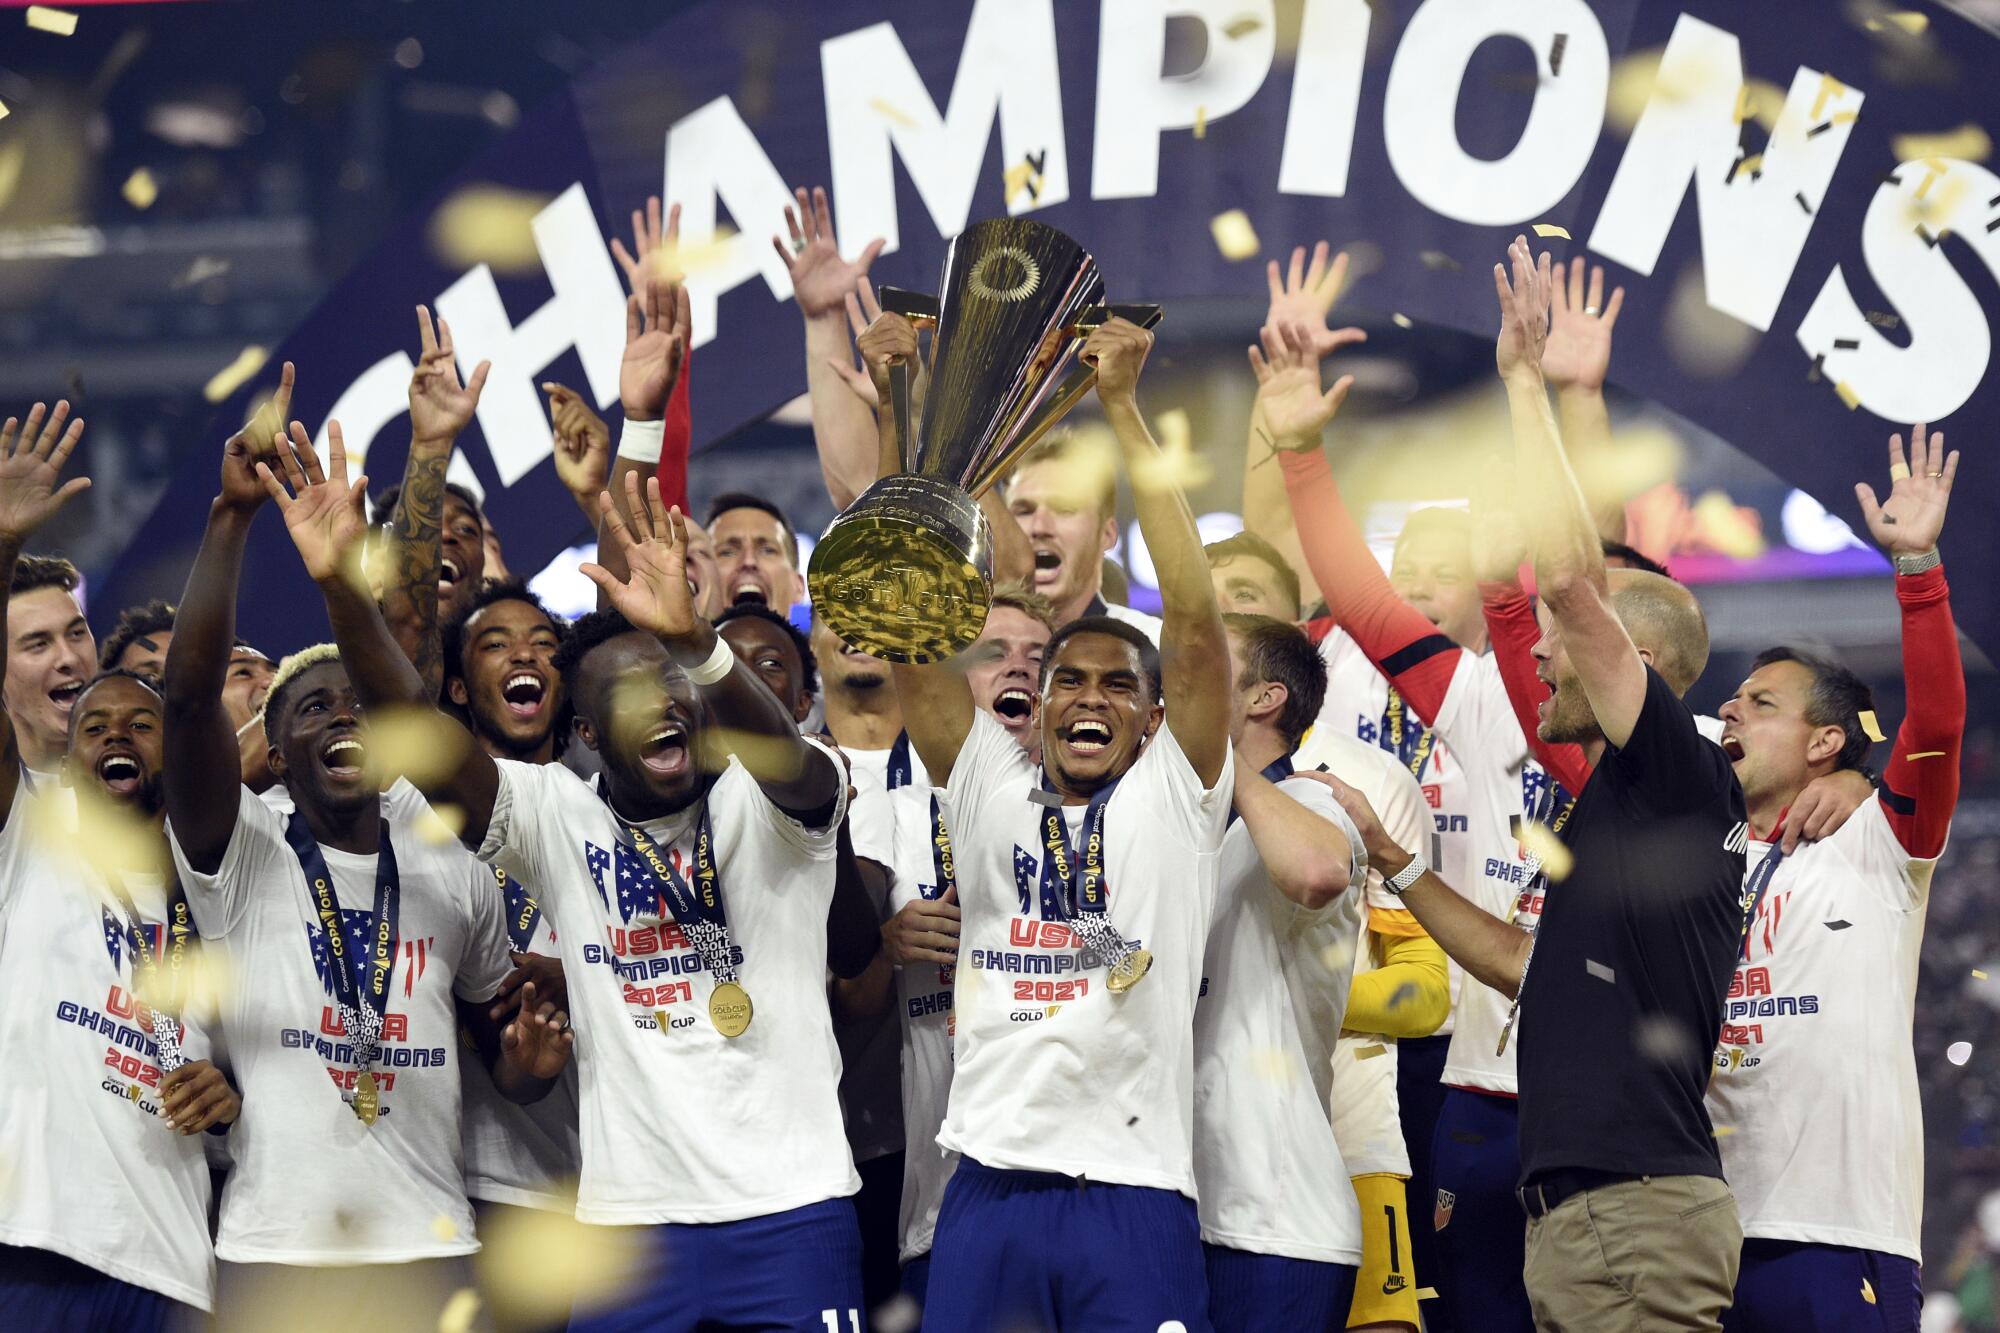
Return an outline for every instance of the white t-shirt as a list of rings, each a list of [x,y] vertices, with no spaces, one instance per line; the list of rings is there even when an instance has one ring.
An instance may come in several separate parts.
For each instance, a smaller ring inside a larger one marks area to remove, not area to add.
[[[216,1254],[227,1261],[326,1266],[395,1262],[476,1251],[460,1153],[460,1044],[453,996],[488,1001],[511,968],[500,917],[480,907],[484,870],[442,829],[415,788],[400,780],[381,797],[400,877],[398,944],[380,1050],[374,1065],[382,1112],[373,1127],[361,1123],[343,1097],[353,1093],[358,1068],[334,998],[332,965],[300,862],[285,839],[285,820],[246,788],[240,788],[236,825],[216,874],[195,873],[175,841],[173,854],[203,936],[223,949],[234,977],[221,1014],[244,1106],[230,1137],[235,1166],[223,1190]],[[374,907],[377,858],[322,847],[352,951]]]
[[[851,1021],[835,1016],[834,1029],[842,1060],[840,1095],[849,1143],[857,1164],[905,1150],[906,1134],[899,1091],[902,1034],[893,1014],[877,1020]],[[850,814],[850,838],[856,837],[866,816],[863,806],[886,800],[893,747],[879,750],[841,749],[849,757],[856,798]],[[928,774],[912,745],[907,745],[908,781],[928,790]],[[895,909],[884,902],[875,902],[878,918],[884,919]]]
[[[1877,798],[1864,803],[1834,835],[1800,846],[1780,863],[1760,905],[1730,988],[1707,1101],[1745,1236],[1878,1250],[1920,1261],[1924,1168],[1922,1112],[1912,1035],[1919,958],[1934,860],[1911,858],[1897,839]],[[1745,862],[1753,873],[1770,844],[1751,842]]]
[[[1216,786],[1205,790],[1166,721],[1147,744],[1105,804],[1105,889],[1110,920],[1128,941],[1152,951],[1151,971],[1122,996],[1109,993],[1103,960],[1077,947],[1071,928],[1044,912],[1040,886],[1044,807],[1030,800],[1040,773],[1008,732],[980,709],[948,781],[949,823],[954,831],[962,933],[956,985],[957,1061],[941,1144],[993,1168],[1032,1170],[1195,1194],[1192,1154],[1193,1014],[1234,775],[1226,756]],[[1072,846],[1081,846],[1082,805],[1063,808]]]
[[[545,1097],[526,1106],[506,1099],[495,1086],[491,1072],[477,1059],[461,1060],[463,1090],[463,1143],[466,1189],[469,1198],[569,1214],[574,1209],[576,1180],[580,1170],[579,1099],[575,1060],[570,1061]],[[559,956],[552,929],[538,894],[510,874],[501,886],[494,871],[487,869],[482,910],[501,915],[511,949],[553,957]]]
[[[700,955],[661,904],[645,862],[621,844],[623,829],[593,788],[561,767],[499,760],[500,782],[489,830],[478,855],[539,889],[565,968],[581,1092],[582,1169],[576,1217],[595,1224],[713,1223],[765,1216],[852,1193],[859,1187],[843,1132],[836,1089],[840,1072],[825,990],[827,917],[833,890],[835,843],[845,797],[824,829],[809,829],[780,811],[734,758],[707,794],[716,866],[732,943],[742,956],[737,979],[752,1001],[752,1023],[737,1039],[724,1038],[708,1017],[713,981]],[[643,828],[677,870],[688,873],[703,801]]]
[[[0,1243],[53,1251],[100,1272],[205,1311],[213,1308],[214,1272],[207,1222],[210,1186],[202,1136],[184,1137],[171,1128],[160,1111],[158,1050],[137,1004],[127,918],[100,874],[63,843],[73,821],[73,793],[44,781],[39,796],[20,783],[0,839],[0,970],[11,1001],[0,1008],[0,1062],[12,1073],[0,1104]],[[166,905],[160,876],[133,876],[125,884],[155,957],[164,957]],[[211,1057],[206,1034],[190,1020],[182,1048],[189,1061]]]
[[[1195,1013],[1195,1155],[1202,1240],[1248,1252],[1337,1264],[1359,1264],[1362,1250],[1359,1210],[1326,1111],[1333,1041],[1347,998],[1355,941],[1365,917],[1363,871],[1353,869],[1354,887],[1318,910],[1307,910],[1283,895],[1266,871],[1247,825],[1239,819],[1229,827],[1220,852],[1220,886],[1204,959],[1202,994]],[[1294,778],[1280,785],[1285,794],[1345,831],[1360,860],[1360,837],[1325,785]],[[1311,1021],[1315,1011],[1294,1005],[1296,988],[1322,988],[1320,1011],[1333,1017],[1325,1026]]]
[[[955,1163],[936,1142],[945,1117],[953,1070],[953,965],[925,962],[896,969],[897,1028],[900,1034],[901,1118],[907,1140],[899,1224],[899,1261],[906,1263],[930,1251],[942,1197]],[[911,785],[880,796],[857,796],[851,828],[856,854],[880,862],[891,875],[889,910],[892,915],[916,899],[936,899],[943,891],[933,851],[932,787]]]
[[[1332,1050],[1330,1088],[1323,1091],[1335,1139],[1349,1175],[1389,1174],[1407,1177],[1412,1171],[1401,1127],[1397,1087],[1398,1052],[1394,1038],[1342,1030]],[[1294,760],[1300,770],[1320,766],[1365,796],[1387,834],[1403,847],[1418,845],[1429,835],[1428,807],[1421,789],[1406,767],[1380,749],[1335,731],[1313,736]],[[1376,969],[1365,917],[1344,948],[1339,940],[1330,940],[1327,948],[1295,958],[1295,970],[1304,976],[1314,959],[1325,969],[1344,966],[1357,976]],[[1327,1004],[1328,987],[1320,985],[1295,994],[1310,1029],[1325,1032],[1341,1028],[1347,993],[1340,991],[1341,1009],[1335,1012]],[[1367,872],[1365,904],[1371,909],[1402,910],[1401,900],[1385,890],[1379,868]]]

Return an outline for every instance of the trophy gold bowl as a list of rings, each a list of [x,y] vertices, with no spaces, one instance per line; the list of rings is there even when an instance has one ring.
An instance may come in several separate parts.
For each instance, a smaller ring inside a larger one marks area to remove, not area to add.
[[[884,287],[880,306],[931,330],[920,419],[912,423],[912,366],[891,366],[889,404],[903,471],[880,478],[833,520],[811,554],[807,582],[816,613],[849,645],[891,662],[917,664],[943,660],[969,647],[985,626],[992,586],[992,535],[977,500],[1094,385],[1096,371],[1078,358],[1083,339],[1097,326],[1117,316],[1148,327],[1160,319],[1159,306],[1102,305],[1103,283],[1096,262],[1070,236],[1033,220],[1006,218],[977,222],[949,244],[937,296]]]

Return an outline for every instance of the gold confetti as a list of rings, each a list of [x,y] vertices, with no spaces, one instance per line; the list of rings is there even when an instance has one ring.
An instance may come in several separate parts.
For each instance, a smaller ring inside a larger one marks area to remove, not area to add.
[[[400,778],[407,778],[420,789],[428,789],[457,770],[470,747],[470,736],[461,725],[429,707],[398,706],[372,710],[364,720],[362,740],[365,748],[365,770],[384,790]],[[459,812],[461,828],[464,813]]]
[[[1025,160],[1005,170],[1003,178],[1004,196],[1009,205],[1018,193],[1027,190],[1033,198],[1038,198],[1042,185],[1042,176],[1032,161]]]
[[[1249,1062],[1252,1072],[1262,1080],[1281,1085],[1290,1085],[1299,1079],[1301,1071],[1290,1053],[1281,1048],[1263,1047],[1252,1050],[1249,1055]]]
[[[65,36],[74,35],[79,17],[73,12],[36,5],[29,5],[26,11],[26,23],[29,28]]]
[[[1372,1059],[1387,1054],[1386,1046],[1379,1044],[1373,1044],[1356,1048],[1354,1057],[1358,1060]]]
[[[1971,970],[1971,975],[1974,979],[1983,980],[1988,979],[1988,973],[1983,970],[1975,968]]]
[[[1547,825],[1536,821],[1528,821],[1521,826],[1520,841],[1527,852],[1539,860],[1543,872],[1551,882],[1560,882],[1567,878],[1574,866],[1573,853]]]
[[[10,114],[10,109],[4,102],[0,102],[0,118],[4,118]]]
[[[463,808],[451,803],[440,803],[429,807],[425,816],[418,821],[417,832],[428,842],[434,845],[443,845],[457,840],[464,830],[467,816]]]
[[[1894,135],[1891,140],[1892,152],[1900,162],[1921,161],[1934,174],[1943,174],[1948,164],[1944,159],[1983,163],[1993,152],[1993,143],[1987,132],[1976,123],[1968,122],[1952,130],[1934,133]],[[1928,180],[1919,190],[1919,198],[1928,186]]]
[[[663,271],[676,278],[680,275],[700,273],[720,266],[726,262],[734,252],[734,242],[739,234],[736,228],[719,223],[717,229],[707,241],[690,244],[684,243],[671,253],[664,249],[654,252]]]
[[[1861,1294],[1866,1303],[1873,1305],[1877,1303],[1876,1295],[1869,1280],[1864,1276],[1861,1287]]]
[[[1571,234],[1564,228],[1555,224],[1539,223],[1533,225],[1533,230],[1538,237],[1547,238],[1558,238],[1566,240],[1572,239]]]
[[[1261,29],[1263,24],[1260,18],[1253,14],[1245,13],[1230,20],[1223,27],[1224,35],[1232,39],[1239,39]]]
[[[1858,715],[1858,719],[1865,734],[1871,742],[1883,742],[1886,738],[1883,733],[1876,715],[1872,710],[1861,710]]]
[[[1841,380],[1834,385],[1835,391],[1849,410],[1856,410],[1860,404],[1858,394],[1847,381]]]
[[[1242,209],[1232,209],[1212,217],[1210,225],[1212,234],[1219,250],[1225,259],[1235,262],[1253,257],[1260,252],[1261,244],[1248,215]]]
[[[229,397],[261,369],[269,355],[269,349],[258,344],[246,347],[231,364],[218,371],[204,387],[204,398],[211,403],[220,403]]]
[[[1732,180],[1736,177],[1753,177],[1762,171],[1764,154],[1758,153],[1749,155],[1741,159],[1734,170]]]
[[[1941,757],[1945,756],[1947,752],[1943,751],[1927,751],[1925,752],[1918,752],[1909,754],[1905,756],[1906,760],[1912,761],[1934,757]]]
[[[1831,98],[1837,98],[1845,93],[1846,88],[1839,79],[1830,74],[1823,74],[1817,91],[1810,118],[1815,123],[1820,121],[1823,117],[1826,102]]]
[[[432,214],[427,232],[430,248],[447,267],[460,270],[484,264],[499,274],[532,274],[541,272],[541,258],[532,233],[532,221],[548,204],[552,196],[486,183],[464,186],[442,202]]]
[[[1736,1131],[1733,1127],[1718,1125],[1713,1127],[1713,1136],[1717,1138],[1725,1137],[1734,1134]]]
[[[1133,462],[1130,469],[1134,489],[1150,494],[1178,491],[1185,493],[1205,485],[1214,475],[1213,462],[1193,452],[1191,424],[1187,413],[1179,408],[1160,414],[1155,423],[1159,451],[1154,456]]]
[[[431,1229],[436,1237],[442,1242],[449,1242],[458,1235],[458,1228],[452,1219],[442,1214],[437,1214],[432,1220]]]
[[[465,1286],[453,1293],[444,1306],[438,1321],[438,1333],[470,1333],[481,1304],[477,1290]]]
[[[1751,87],[1747,83],[1739,89],[1733,116],[1734,123],[1740,124],[1754,114],[1756,103]]]
[[[1692,516],[1696,530],[1715,551],[1735,559],[1744,560],[1756,559],[1765,552],[1767,544],[1756,521],[1720,490],[1710,490],[1699,497],[1693,507]]]
[[[1391,315],[1392,322],[1401,328],[1408,329],[1413,327],[1413,321],[1405,314],[1398,312]]]
[[[1415,1294],[1415,1299],[1419,1301],[1438,1299],[1438,1291],[1433,1287],[1426,1286],[1418,1288]]]
[[[147,168],[142,167],[133,171],[124,183],[121,192],[126,201],[135,208],[143,211],[151,206],[157,199],[159,191],[154,177]]]
[[[473,1260],[496,1317],[511,1325],[545,1323],[568,1318],[572,1304],[597,1310],[613,1304],[643,1275],[647,1256],[637,1237],[629,1230],[580,1224],[569,1213],[532,1209],[503,1209],[481,1229],[482,1248]]]
[[[1929,17],[1924,13],[1912,11],[1893,11],[1867,20],[1865,27],[1870,31],[1882,32],[1894,27],[1911,36],[1920,36],[1928,29]]]
[[[883,98],[872,98],[867,104],[870,109],[899,126],[906,128],[916,128],[917,122],[904,112]]]
[[[1206,131],[1206,109],[1204,104],[1197,107],[1195,120],[1192,129],[1193,137],[1198,140],[1204,139]]]

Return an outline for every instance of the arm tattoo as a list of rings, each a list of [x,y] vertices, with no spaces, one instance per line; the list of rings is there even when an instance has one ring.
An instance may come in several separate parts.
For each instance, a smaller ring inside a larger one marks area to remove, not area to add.
[[[438,619],[438,581],[440,576],[443,505],[449,449],[435,455],[413,442],[401,489],[389,529],[393,568],[385,589],[385,616],[423,681],[428,698],[436,699],[442,684],[441,634]]]

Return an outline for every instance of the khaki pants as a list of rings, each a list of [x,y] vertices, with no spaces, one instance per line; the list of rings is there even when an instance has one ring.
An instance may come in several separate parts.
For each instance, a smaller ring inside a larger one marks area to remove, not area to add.
[[[1538,1333],[1653,1333],[1660,1330],[1715,1331],[1731,1302],[1743,1242],[1734,1199],[1723,1180],[1699,1176],[1665,1176],[1619,1182],[1573,1195],[1543,1217],[1527,1221],[1524,1279]]]

